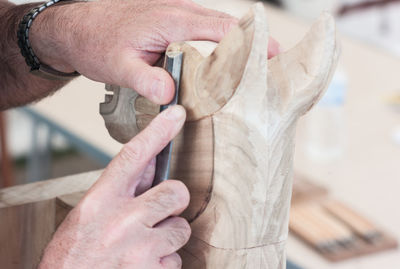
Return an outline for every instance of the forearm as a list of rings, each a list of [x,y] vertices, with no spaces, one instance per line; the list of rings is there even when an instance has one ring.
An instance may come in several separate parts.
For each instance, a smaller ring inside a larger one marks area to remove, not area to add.
[[[0,31],[1,35],[0,40],[0,111],[8,108],[26,104],[40,99],[48,95],[61,87],[67,83],[66,81],[60,81],[43,79],[31,74],[17,44],[17,30],[19,22],[27,12],[34,7],[39,5],[39,3],[34,3],[22,5],[15,5],[9,2],[0,0]],[[32,46],[39,59],[43,60],[39,57],[45,57],[42,52],[44,44],[49,45],[49,41],[42,41],[42,34],[47,35],[50,28],[50,24],[56,7],[52,7],[40,14],[34,22],[30,35]],[[49,51],[54,50],[50,45]]]

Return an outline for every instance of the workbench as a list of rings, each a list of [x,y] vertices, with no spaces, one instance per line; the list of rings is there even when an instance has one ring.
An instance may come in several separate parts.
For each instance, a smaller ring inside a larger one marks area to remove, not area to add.
[[[342,47],[341,65],[348,78],[348,90],[344,107],[347,144],[343,157],[326,164],[316,163],[308,158],[304,147],[305,137],[305,119],[300,122],[295,159],[295,170],[304,175],[329,188],[333,196],[343,201],[368,217],[400,240],[400,211],[398,207],[400,200],[398,193],[400,188],[400,171],[399,167],[400,153],[400,146],[395,144],[391,138],[394,128],[400,125],[400,115],[386,105],[384,101],[385,96],[400,87],[400,60],[388,53],[345,37],[341,37]],[[104,85],[81,77],[68,84],[64,89],[45,99],[27,108],[30,112],[55,124],[73,137],[77,137],[95,149],[112,158],[122,147],[110,137],[99,114],[99,103],[104,100]],[[290,236],[288,244],[288,257],[305,268],[314,269],[355,269],[400,268],[400,250],[395,250],[334,264],[327,262],[295,237]],[[306,32],[308,24],[279,10],[267,5],[271,34],[286,48],[293,46]],[[223,0],[217,1],[203,0],[198,2],[206,6],[240,16],[247,11],[252,2],[243,0]]]

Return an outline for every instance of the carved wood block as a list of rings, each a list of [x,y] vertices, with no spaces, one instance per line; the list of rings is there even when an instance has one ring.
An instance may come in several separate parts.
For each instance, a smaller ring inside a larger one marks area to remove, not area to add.
[[[303,40],[294,48],[267,61],[268,35],[267,15],[262,5],[258,3],[218,45],[210,42],[186,42],[169,45],[168,50],[184,51],[180,103],[185,107],[188,117],[184,128],[175,140],[172,157],[171,178],[181,179],[188,187],[191,193],[191,202],[184,215],[192,225],[192,238],[181,252],[185,268],[285,268],[285,243],[288,233],[288,223],[293,171],[293,157],[295,129],[298,118],[304,114],[320,99],[332,76],[338,56],[334,22],[330,15],[323,14]],[[118,141],[125,143],[147,125],[160,109],[132,91],[113,86],[114,93],[101,106],[101,111],[110,134]]]

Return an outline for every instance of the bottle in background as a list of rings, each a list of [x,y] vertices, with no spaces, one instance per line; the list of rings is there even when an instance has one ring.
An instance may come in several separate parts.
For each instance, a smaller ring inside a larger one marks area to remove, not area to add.
[[[336,160],[343,155],[345,146],[345,120],[344,109],[345,97],[347,86],[347,80],[345,75],[339,68],[324,96],[316,106],[315,106],[307,117],[306,122],[306,133],[307,137],[306,148],[306,153],[311,160],[319,162],[328,162]]]
[[[317,18],[323,11],[327,11],[332,12],[337,8],[338,2],[337,0],[322,0],[324,1],[318,0],[281,0],[283,7],[295,15],[303,18],[313,20]]]

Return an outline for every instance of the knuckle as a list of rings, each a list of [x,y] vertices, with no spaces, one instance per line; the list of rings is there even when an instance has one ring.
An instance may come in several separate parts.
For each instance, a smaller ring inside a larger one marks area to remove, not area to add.
[[[214,32],[222,38],[224,36],[229,32],[234,25],[234,20],[230,19],[222,18],[215,18],[211,23],[211,30],[212,28]]]
[[[134,139],[134,141],[127,143],[123,148],[120,153],[120,156],[123,160],[131,162],[136,162],[140,160],[144,157],[146,150],[147,141],[142,138],[139,136]]]
[[[180,208],[185,208],[189,204],[190,196],[189,192],[187,188],[183,182],[176,180],[169,180],[162,183],[164,191],[168,196],[172,203],[176,206]]]
[[[100,211],[102,206],[100,202],[99,204],[99,199],[97,198],[95,193],[91,191],[89,191],[80,201],[78,205],[74,208],[74,210],[80,212],[79,214],[83,215],[82,220],[86,220],[86,217],[90,219],[93,215],[95,215]]]
[[[150,132],[156,137],[159,142],[166,144],[170,141],[169,136],[169,132],[167,131],[168,129],[165,121],[161,121],[160,118],[156,118],[148,127]]]
[[[172,180],[167,180],[154,188],[154,195],[149,195],[144,197],[144,207],[150,212],[156,212],[163,213],[166,209],[171,210],[181,210],[187,207],[189,203],[189,194],[186,188],[183,183],[175,182]]]
[[[174,231],[170,231],[167,237],[168,243],[169,244],[170,244],[172,248],[180,249],[182,247],[187,243],[189,237],[187,237],[185,232],[183,232],[180,230],[172,230]]]
[[[137,70],[140,69],[136,67],[132,68],[132,66],[124,61],[123,60],[119,60],[120,64],[121,62],[123,63],[120,68],[118,73],[120,78],[119,80],[126,86],[133,89],[142,95],[146,95],[146,89],[144,89],[146,85],[146,73],[141,70]],[[119,53],[122,55],[119,57],[125,56],[125,58],[128,52],[124,52],[126,53]]]
[[[183,236],[184,239],[185,237],[185,240],[189,239],[191,234],[191,229],[190,225],[187,220],[182,217],[175,217],[176,221],[176,225],[181,232]]]
[[[170,200],[169,202],[171,194],[162,190],[157,186],[156,193],[153,195],[147,195],[144,200],[144,209],[145,207],[148,212],[158,213],[156,212],[164,212],[166,208],[167,208],[171,205]]]
[[[185,245],[189,239],[191,234],[191,230],[189,225],[186,220],[177,217],[173,219],[173,224],[171,225],[175,226],[170,230],[169,231],[167,237],[168,242],[172,247],[176,247],[179,248]]]
[[[190,194],[188,189],[185,184],[181,181],[177,180],[171,180],[169,181],[171,185],[175,185],[173,187],[175,194],[175,195],[179,201],[180,204],[185,207],[188,206],[190,199]]]
[[[229,20],[224,19],[220,19],[217,23],[217,27],[219,27],[221,32],[222,32],[223,35],[227,34],[230,30],[232,26],[232,22]]]
[[[170,256],[171,264],[170,268],[181,268],[182,266],[182,259],[179,254],[175,253],[171,255]]]

